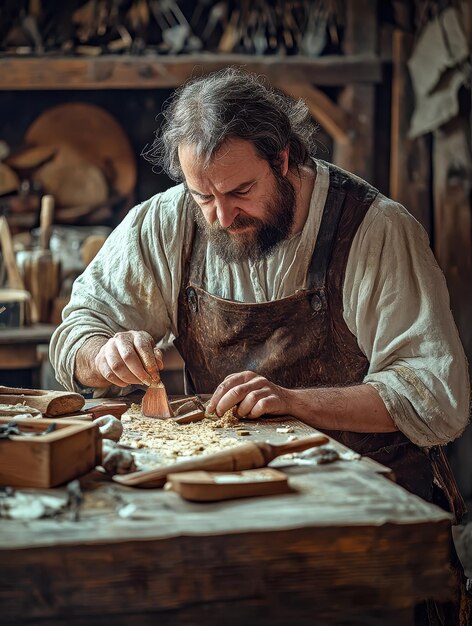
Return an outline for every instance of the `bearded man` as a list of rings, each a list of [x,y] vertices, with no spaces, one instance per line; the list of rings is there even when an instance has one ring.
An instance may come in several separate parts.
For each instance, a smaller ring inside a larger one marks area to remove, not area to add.
[[[104,395],[152,381],[143,362],[163,367],[153,350],[156,342],[171,333],[185,362],[188,392],[213,393],[209,409],[221,414],[236,404],[241,418],[288,414],[328,433],[355,450],[393,468],[399,483],[430,501],[439,483],[445,506],[460,514],[459,498],[441,446],[459,436],[467,423],[469,388],[466,361],[450,311],[445,281],[431,253],[424,230],[404,208],[387,198],[363,180],[314,157],[316,129],[303,102],[290,100],[241,70],[226,70],[187,84],[177,92],[166,111],[165,122],[147,157],[181,183],[134,208],[112,234],[101,251],[74,285],[72,297],[51,343],[51,356],[59,381],[70,390],[92,389]]]

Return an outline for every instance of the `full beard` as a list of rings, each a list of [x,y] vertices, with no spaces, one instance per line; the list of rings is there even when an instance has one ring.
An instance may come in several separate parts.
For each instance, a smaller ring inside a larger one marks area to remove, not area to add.
[[[287,238],[294,223],[296,198],[294,187],[287,178],[278,174],[274,174],[276,187],[272,196],[266,203],[264,212],[267,217],[263,219],[238,215],[229,228],[223,228],[217,220],[211,225],[206,221],[201,210],[196,202],[189,196],[197,225],[206,237],[218,256],[226,262],[240,262],[246,260],[257,261],[269,256],[280,242]],[[246,232],[238,232],[239,228],[252,227]]]

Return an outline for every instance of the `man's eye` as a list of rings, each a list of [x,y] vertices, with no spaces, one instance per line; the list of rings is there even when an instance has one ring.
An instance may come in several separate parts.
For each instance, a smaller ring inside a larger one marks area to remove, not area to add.
[[[195,199],[202,204],[206,204],[210,202],[212,198],[211,196],[208,196],[194,195]]]
[[[245,191],[239,191],[235,192],[236,195],[241,196],[247,195],[249,193],[250,189],[249,189]]]

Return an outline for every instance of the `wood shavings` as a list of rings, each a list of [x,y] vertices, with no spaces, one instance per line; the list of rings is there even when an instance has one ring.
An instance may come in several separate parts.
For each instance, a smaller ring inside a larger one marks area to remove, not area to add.
[[[140,405],[132,404],[130,408],[122,417],[124,431],[119,443],[132,449],[135,455],[136,461],[141,467],[152,467],[164,463],[169,463],[183,458],[213,453],[240,444],[236,438],[226,436],[222,433],[217,433],[216,429],[228,428],[240,423],[230,410],[220,418],[213,419],[208,417],[198,422],[186,424],[178,424],[172,418],[166,419],[159,419],[147,418],[142,415]]]
[[[205,417],[213,421],[213,428],[228,428],[236,426],[240,424],[240,420],[235,414],[235,407],[225,412],[223,416],[219,417],[214,413],[206,413]]]
[[[276,428],[276,432],[282,434],[287,434],[295,432],[293,427],[289,426],[284,426],[286,427],[280,427]]]
[[[10,404],[0,404],[0,415],[8,417],[10,416],[15,417],[23,417],[27,418],[38,417],[42,417],[41,411],[37,409],[27,406],[25,402],[21,403],[18,403],[14,405]]]

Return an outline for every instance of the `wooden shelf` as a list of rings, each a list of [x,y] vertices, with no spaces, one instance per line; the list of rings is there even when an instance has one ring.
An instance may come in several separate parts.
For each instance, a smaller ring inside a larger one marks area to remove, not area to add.
[[[171,88],[179,86],[191,77],[203,75],[231,65],[242,66],[247,70],[266,75],[272,81],[283,81],[287,84],[308,83],[324,86],[334,86],[355,83],[377,83],[381,81],[381,61],[374,55],[325,56],[317,58],[215,54],[206,54],[171,56],[143,56],[107,55],[96,57],[0,57],[0,90],[54,90],[77,89],[128,89]]]

